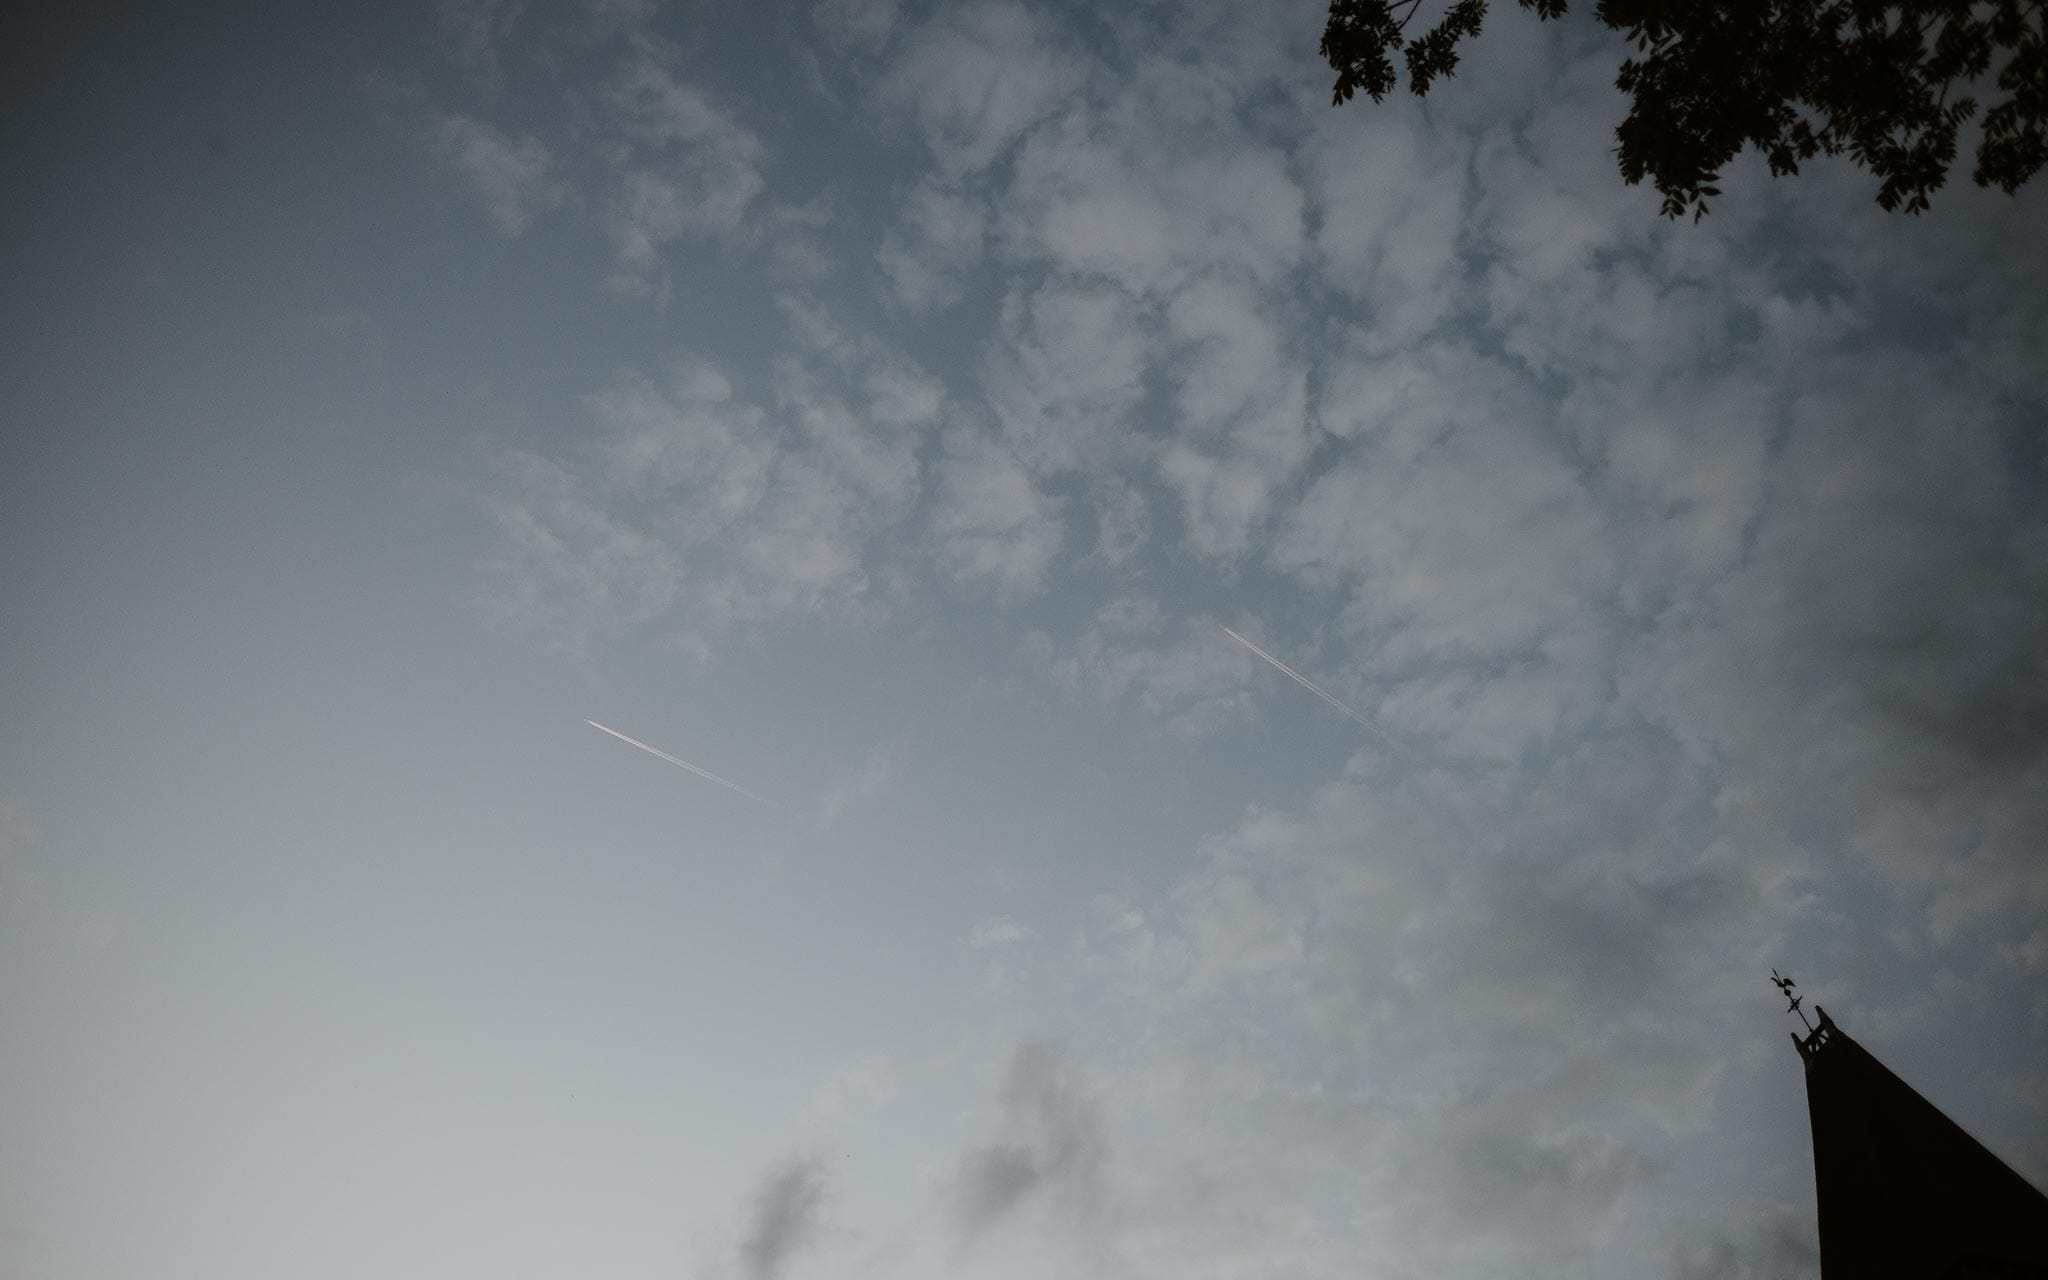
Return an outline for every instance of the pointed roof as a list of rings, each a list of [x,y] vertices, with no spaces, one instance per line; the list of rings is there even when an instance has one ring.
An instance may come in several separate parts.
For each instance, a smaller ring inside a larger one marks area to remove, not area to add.
[[[1885,1276],[1953,1280],[1969,1277],[2048,1277],[2048,1199],[1843,1032],[1817,1007],[1819,1026],[1806,1037],[1792,1036],[1804,1062],[1814,1151],[1823,1280]]]

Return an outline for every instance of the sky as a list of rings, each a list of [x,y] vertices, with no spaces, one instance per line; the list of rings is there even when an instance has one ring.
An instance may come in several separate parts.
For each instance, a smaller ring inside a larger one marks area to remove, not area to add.
[[[1671,222],[1614,171],[1618,36],[1505,8],[1436,92],[1332,109],[1315,3],[723,0],[43,8],[11,21],[0,65],[0,930],[0,1278],[969,1278],[1815,1277],[1804,1080],[1772,968],[2035,1184],[2048,1184],[2048,365],[2048,193],[1985,194],[1960,173],[1919,219],[1885,214],[1846,160],[1778,181],[1745,156],[1704,220]]]

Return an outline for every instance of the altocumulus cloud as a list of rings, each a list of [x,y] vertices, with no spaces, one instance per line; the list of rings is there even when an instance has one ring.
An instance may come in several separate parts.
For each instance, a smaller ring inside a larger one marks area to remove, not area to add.
[[[477,594],[498,615],[587,657],[615,634],[654,632],[713,662],[734,636],[798,627],[874,628],[956,607],[1016,618],[1030,675],[1086,729],[1171,746],[1191,771],[1282,716],[1315,714],[1214,631],[1240,621],[1404,744],[1394,755],[1369,742],[1136,883],[1110,869],[1065,921],[1034,904],[1035,963],[994,1022],[1050,1027],[1065,1047],[1017,1050],[1002,1078],[993,1133],[927,1144],[943,1225],[965,1265],[1000,1268],[1010,1236],[1082,1241],[1075,1266],[1126,1275],[1810,1275],[1801,1173],[1718,1103],[1776,1062],[1752,1015],[1761,976],[1790,949],[1841,975],[1820,994],[1885,1026],[1941,1024],[1872,976],[1907,962],[1943,971],[1959,1005],[2016,1004],[2037,1059],[2048,1054],[2048,876],[2038,834],[2048,826],[2048,506],[2040,476],[2048,301],[2010,282],[2040,275],[2040,191],[2009,204],[1964,191],[1925,221],[1881,221],[1851,175],[1828,169],[1776,188],[1750,164],[1707,223],[1670,225],[1611,172],[1612,58],[1542,29],[1488,41],[1441,104],[1327,112],[1308,1],[1270,11],[1203,1],[1103,15],[1019,2],[927,7],[834,2],[791,22],[817,75],[785,114],[838,122],[886,181],[843,183],[818,219],[755,216],[814,198],[784,167],[790,121],[656,39],[624,35],[560,122],[441,116],[440,155],[508,235],[552,216],[577,222],[599,248],[592,269],[648,294],[711,251],[776,294],[780,329],[765,352],[682,355],[591,388],[575,444],[501,452],[483,498],[502,535]],[[2013,1150],[2039,1178],[2048,1125],[2038,1079],[2011,1080]],[[781,1227],[762,1240],[804,1239],[816,1184],[784,1171]],[[770,278],[777,235],[832,263],[795,290]],[[996,951],[1018,928],[992,903],[950,929]],[[1717,1141],[1769,1165],[1754,1181],[1730,1181]],[[569,164],[576,128],[612,139]]]

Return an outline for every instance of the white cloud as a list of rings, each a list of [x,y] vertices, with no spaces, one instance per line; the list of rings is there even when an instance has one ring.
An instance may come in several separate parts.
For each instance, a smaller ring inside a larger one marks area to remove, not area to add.
[[[1078,1041],[1120,1085],[1101,1096],[1129,1164],[1174,1159],[1207,1172],[1210,1201],[1196,1217],[1275,1221],[1306,1213],[1316,1232],[1370,1246],[1389,1274],[1493,1274],[1504,1265],[1549,1274],[1580,1270],[1622,1227],[1631,1196],[1653,1183],[1671,1139],[1706,1124],[1717,1084],[1748,1050],[1729,1054],[1721,1033],[1749,999],[1750,974],[1729,971],[1729,958],[1756,954],[1783,930],[1790,906],[1763,870],[1675,831],[1650,810],[1549,807],[1597,778],[1602,793],[1641,800],[1705,786],[1670,745],[1635,737],[1559,763],[1518,799],[1448,777],[1375,778],[1329,785],[1300,816],[1254,813],[1205,850],[1202,866],[1156,903],[1104,900],[1088,936],[1087,964],[1106,993],[1101,1040]],[[1159,1203],[1151,1211],[1187,1215],[1187,1204]]]
[[[1856,368],[1881,358],[1886,375],[1851,377],[1847,366],[1810,365],[1811,388],[1798,396],[1754,549],[1711,597],[1711,613],[1668,630],[1665,647],[1641,654],[1631,684],[1654,707],[1710,734],[1731,761],[1735,784],[1781,823],[1832,832],[1829,853],[1871,872],[1924,910],[1940,941],[2017,939],[2048,904],[2036,837],[2048,788],[2048,672],[2031,637],[2048,627],[2048,508],[2006,471],[2008,433],[2025,430],[1930,361],[1894,352],[1856,355]]]
[[[1603,453],[1607,496],[1628,522],[1629,538],[1620,551],[1627,561],[1624,606],[1634,612],[1650,613],[1701,589],[1737,564],[1765,501],[1771,438],[1783,419],[1783,397],[1768,390],[1754,373],[1742,372],[1661,380],[1653,386],[1621,386],[1591,378],[1566,401],[1565,412]]]
[[[1189,94],[1181,76],[1140,73],[1107,106],[1076,105],[1056,121],[1032,134],[1021,148],[1004,206],[1009,238],[1019,252],[1042,257],[1068,273],[1109,278],[1136,295],[1169,293],[1195,275],[1212,272],[1262,283],[1276,283],[1296,266],[1303,250],[1304,199],[1286,156],[1250,134],[1226,104]]]
[[[1242,459],[1218,458],[1195,448],[1177,444],[1168,447],[1161,456],[1160,473],[1180,498],[1188,542],[1205,557],[1234,557],[1246,549],[1252,529],[1267,505],[1271,482],[1264,468]]]
[[[1070,648],[1054,656],[1051,669],[1055,682],[1069,694],[1097,704],[1115,704],[1130,698],[1144,715],[1175,736],[1199,737],[1245,720],[1253,707],[1246,691],[1253,674],[1252,657],[1223,634],[1210,618],[1165,619],[1157,602],[1146,596],[1123,596],[1105,602]]]
[[[558,460],[517,453],[507,459],[505,484],[487,500],[506,536],[503,552],[487,564],[483,601],[492,612],[528,623],[573,650],[617,629],[664,625],[695,652],[735,627],[795,616],[874,617],[884,606],[871,589],[873,566],[890,551],[884,533],[907,523],[922,483],[916,414],[925,399],[907,365],[895,372],[912,387],[888,386],[873,399],[892,415],[871,419],[849,408],[828,386],[833,373],[796,364],[784,371],[773,410],[738,395],[719,368],[685,358],[661,381],[629,374],[587,402],[603,431],[580,457]]]
[[[685,577],[683,562],[671,545],[616,518],[587,478],[556,462],[529,453],[513,452],[500,458],[501,488],[483,499],[500,535],[500,546],[479,566],[484,578],[475,599],[487,614],[537,633],[551,644],[580,655],[593,640],[619,629],[663,618],[676,606]]]
[[[1065,535],[1056,501],[1041,491],[1028,470],[995,440],[956,432],[948,445],[949,456],[940,464],[938,498],[930,520],[940,561],[963,581],[985,581],[1007,596],[1040,590]]]
[[[608,477],[623,493],[640,500],[681,492],[688,499],[670,519],[683,522],[682,534],[693,542],[718,534],[755,504],[775,458],[761,409],[737,400],[730,383],[714,365],[687,356],[669,372],[664,385],[633,375],[590,397],[590,408],[609,429],[601,447]]]
[[[1146,548],[1151,536],[1151,517],[1149,505],[1143,493],[1132,486],[1120,484],[1100,489],[1095,496],[1097,534],[1094,555],[1106,566],[1114,568],[1131,563]]]
[[[941,383],[923,373],[899,364],[881,362],[868,369],[864,376],[864,388],[868,396],[867,410],[871,418],[883,424],[898,427],[920,426],[936,421],[945,401],[945,390]]]
[[[1448,319],[1463,266],[1457,256],[1467,197],[1464,170],[1469,161],[1469,144],[1449,129],[1427,130],[1417,112],[1390,103],[1367,128],[1350,119],[1327,123],[1310,153],[1319,222],[1316,245],[1322,278],[1332,288],[1359,299],[1367,309],[1370,342],[1381,351],[1410,343]]]
[[[1182,499],[1185,536],[1192,547],[1204,556],[1237,556],[1246,550],[1275,490],[1295,475],[1307,459],[1311,439],[1307,421],[1305,371],[1284,357],[1277,327],[1246,289],[1204,280],[1177,294],[1167,308],[1168,327],[1184,346],[1177,359],[1177,442],[1162,453],[1161,473]]]
[[[1266,385],[1283,376],[1278,337],[1247,290],[1204,280],[1175,295],[1165,312],[1175,337],[1194,346],[1177,386],[1177,401],[1184,424],[1196,434],[1213,434],[1217,427],[1239,414]]]
[[[511,138],[485,123],[462,115],[444,114],[434,119],[431,131],[434,149],[473,185],[495,226],[507,236],[517,236],[529,225],[534,215],[559,203],[563,194],[552,178],[554,160],[548,147],[535,137]]]
[[[742,231],[747,214],[766,183],[761,171],[766,151],[755,134],[711,101],[705,91],[678,78],[650,51],[643,49],[624,64],[612,88],[611,99],[627,147],[618,154],[615,193],[607,204],[605,220],[624,267],[640,276],[654,272],[664,245],[687,236],[735,237]]]
[[[759,220],[760,233],[768,248],[767,275],[779,284],[815,287],[835,274],[841,266],[828,241],[835,216],[830,200],[823,195],[799,206],[770,201]]]
[[[909,35],[886,76],[887,95],[907,109],[942,174],[956,176],[988,168],[1020,137],[1081,87],[1086,75],[1086,53],[1058,42],[1036,11],[1008,0],[980,0],[969,5],[944,7],[933,20]]]
[[[998,334],[991,345],[980,382],[1002,428],[1005,441],[1020,460],[1041,474],[1112,466],[1135,445],[1128,416],[1141,398],[1148,354],[1143,315],[1129,297],[1114,289],[1051,283],[1027,296],[1013,295],[1005,301]]]
[[[986,950],[1010,947],[1037,937],[1036,932],[1005,915],[998,915],[979,922],[970,930],[966,940],[969,947],[975,950]]]
[[[1411,458],[1379,445],[1365,447],[1317,480],[1287,519],[1274,555],[1278,565],[1316,580],[1353,585],[1349,616],[1361,627],[1387,631],[1390,656],[1479,655],[1525,650],[1589,613],[1611,570],[1599,514],[1574,469],[1532,422],[1476,415],[1453,424]]]
[[[829,464],[833,475],[864,498],[891,508],[908,503],[916,493],[921,473],[916,452],[920,425],[931,422],[938,406],[925,393],[929,388],[902,386],[886,389],[871,402],[865,415],[802,376],[785,370],[779,389],[781,400],[817,455]]]
[[[901,0],[819,0],[813,11],[813,20],[829,42],[837,47],[861,51],[873,51],[886,45],[898,27]]]
[[[440,25],[458,63],[471,72],[490,80],[498,75],[500,50],[510,38],[523,11],[523,0],[439,0]]]
[[[1108,137],[1101,118],[1078,109],[1028,143],[1019,158],[1006,209],[1017,226],[1019,241],[1070,273],[1107,277],[1134,291],[1147,291],[1170,279],[1181,250],[1173,214],[1150,166]]]
[[[981,261],[985,245],[987,215],[979,200],[957,189],[928,179],[909,190],[897,223],[887,231],[876,257],[897,302],[914,313],[947,307],[960,300],[965,288],[965,275]]]

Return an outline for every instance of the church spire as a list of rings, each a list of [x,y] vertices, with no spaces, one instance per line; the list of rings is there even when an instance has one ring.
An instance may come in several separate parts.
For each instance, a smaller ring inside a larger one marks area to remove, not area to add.
[[[1792,1036],[1804,1064],[1813,1142],[1823,1280],[1887,1277],[1963,1280],[1970,1277],[2048,1277],[2048,1199],[1842,1031],[1818,1004],[1815,1022],[1807,1022],[1791,981],[1773,971],[1772,978],[1808,1031]]]

